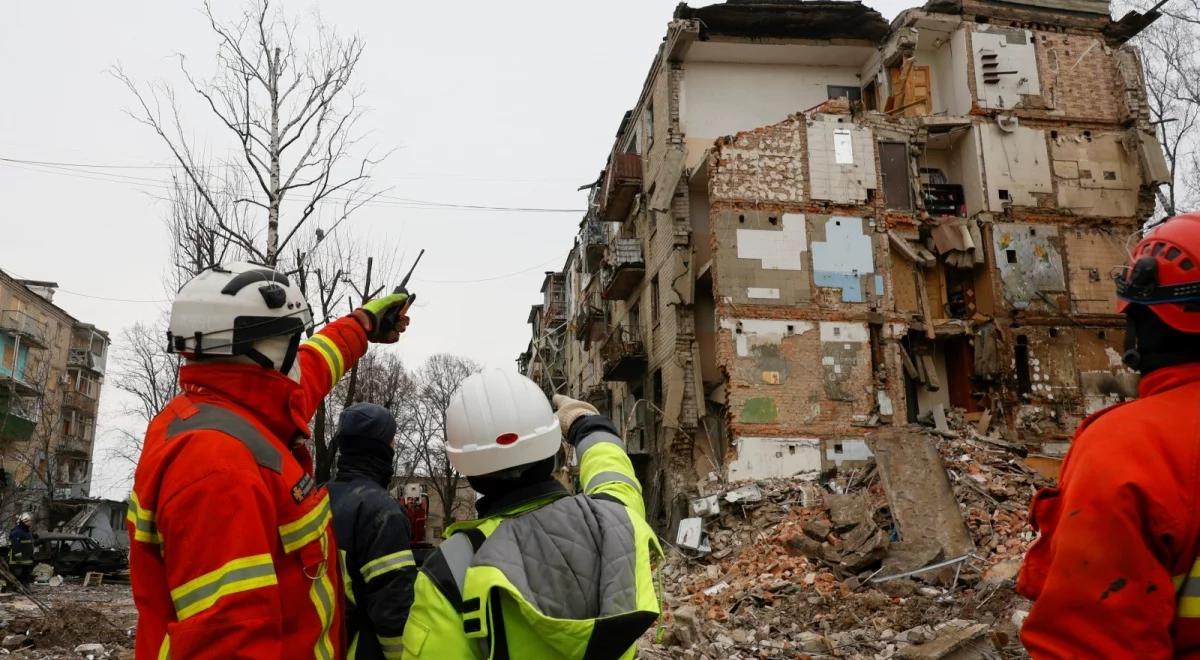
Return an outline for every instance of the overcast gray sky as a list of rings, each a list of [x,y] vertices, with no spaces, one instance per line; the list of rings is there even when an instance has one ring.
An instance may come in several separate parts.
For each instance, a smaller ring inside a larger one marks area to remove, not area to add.
[[[372,143],[397,150],[375,172],[375,187],[395,196],[462,204],[574,209],[585,205],[578,187],[593,180],[603,165],[622,114],[633,105],[676,2],[669,0],[521,0],[506,2],[385,2],[381,0],[341,0],[318,5],[322,18],[343,34],[358,33],[367,43],[356,77],[370,111],[363,124]],[[118,63],[135,79],[179,81],[176,53],[183,52],[199,71],[210,72],[215,43],[196,2],[147,0],[7,3],[0,27],[0,68],[4,79],[0,118],[0,158],[66,163],[149,166],[171,163],[157,136],[122,113],[132,98],[106,71]],[[0,267],[21,277],[57,281],[61,287],[56,302],[77,317],[109,331],[118,341],[121,329],[139,320],[151,321],[165,308],[162,276],[167,261],[161,181],[167,170],[96,168],[99,174],[0,161]],[[361,209],[347,228],[355,234],[398,245],[406,265],[421,247],[428,250],[410,286],[421,295],[411,327],[395,350],[412,366],[435,352],[459,353],[490,365],[510,368],[528,340],[527,311],[537,300],[542,271],[561,267],[582,214],[536,213],[401,208],[382,204]],[[124,498],[126,468],[103,460],[104,448],[113,441],[122,397],[110,384],[103,393],[94,493]],[[198,113],[189,117],[196,141],[222,151],[228,143],[209,117]],[[298,0],[282,3],[290,15],[310,16],[317,4]],[[242,7],[240,0],[216,0],[217,11],[232,16]],[[874,4],[889,20],[905,4],[890,0]]]

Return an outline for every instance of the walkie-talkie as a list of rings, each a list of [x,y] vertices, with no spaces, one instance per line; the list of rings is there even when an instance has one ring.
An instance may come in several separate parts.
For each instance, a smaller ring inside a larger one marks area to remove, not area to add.
[[[407,285],[411,277],[425,250],[422,248],[412,266],[398,286],[393,290],[393,294],[398,294],[403,293],[409,296],[402,307],[393,309],[385,313],[384,317],[381,324],[383,328],[390,329],[396,324],[398,316],[406,313],[416,298],[416,294],[407,290]]]

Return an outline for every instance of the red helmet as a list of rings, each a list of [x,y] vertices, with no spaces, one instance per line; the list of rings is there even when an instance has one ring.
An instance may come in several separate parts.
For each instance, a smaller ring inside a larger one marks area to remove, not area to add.
[[[1175,216],[1150,230],[1133,250],[1128,264],[1116,278],[1118,301],[1117,311],[1124,313],[1131,304],[1144,305],[1170,327],[1185,333],[1200,333],[1200,211]]]

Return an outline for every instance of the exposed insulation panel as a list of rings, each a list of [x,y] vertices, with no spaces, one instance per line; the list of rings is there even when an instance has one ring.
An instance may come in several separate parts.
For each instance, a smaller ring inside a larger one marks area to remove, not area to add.
[[[1008,205],[1036,207],[1040,204],[1037,195],[1052,193],[1052,184],[1050,162],[1044,130],[1012,125],[1006,130],[993,123],[978,125],[984,165],[984,177],[987,183],[986,195],[988,210],[1000,212]]]
[[[1053,225],[1010,223],[997,223],[993,229],[993,242],[996,265],[1001,277],[1004,297],[1015,309],[1025,309],[1032,306],[1044,308],[1047,304],[1043,295],[1065,292],[1065,286],[1062,257],[1051,239],[1057,236],[1059,230]]]
[[[863,218],[840,216],[831,216],[824,223],[824,241],[812,241],[813,280],[816,286],[842,289],[842,302],[862,302],[866,301],[864,288],[875,285],[873,244],[870,236],[864,233]],[[882,294],[877,289],[873,294]],[[814,222],[820,221],[814,217]]]
[[[1032,32],[1020,29],[987,26],[977,29],[972,36],[972,46],[975,66],[976,88],[979,105],[989,109],[1010,109],[1018,106],[1022,101],[1024,95],[1036,95],[1040,93],[1037,61]]]
[[[1107,314],[1116,312],[1116,302],[1114,286],[1110,275],[1114,268],[1121,266],[1127,258],[1124,240],[1118,235],[1101,230],[1077,229],[1067,229],[1064,234],[1067,262],[1069,266],[1069,284],[1072,309],[1076,314]]]
[[[871,129],[850,123],[847,116],[837,115],[820,115],[808,123],[807,135],[809,163],[809,175],[812,198],[846,204],[864,202],[867,198],[867,190],[876,188],[875,149]]]

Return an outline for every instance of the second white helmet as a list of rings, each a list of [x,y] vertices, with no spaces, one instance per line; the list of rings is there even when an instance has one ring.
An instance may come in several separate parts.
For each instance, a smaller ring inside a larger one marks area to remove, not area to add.
[[[555,455],[562,443],[561,427],[544,393],[533,381],[521,375],[497,369],[489,369],[466,378],[452,397],[446,413],[446,442],[449,461],[458,472],[466,476],[479,476],[539,461]]]
[[[278,370],[286,374],[292,371],[303,330],[312,322],[311,310],[299,287],[293,285],[284,274],[265,266],[244,262],[237,262],[214,267],[197,275],[182,287],[173,301],[168,334],[168,351],[183,354],[190,359],[220,356],[243,356],[265,368]]]

